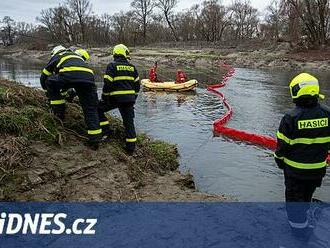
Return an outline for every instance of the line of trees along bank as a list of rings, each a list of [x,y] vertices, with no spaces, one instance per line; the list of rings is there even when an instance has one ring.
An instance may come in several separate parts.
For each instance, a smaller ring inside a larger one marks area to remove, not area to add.
[[[318,47],[326,45],[329,39],[330,31],[330,11],[329,0],[273,0],[262,15],[248,0],[234,0],[231,5],[224,5],[218,0],[206,0],[199,5],[194,5],[187,9],[180,12],[176,11],[179,0],[132,0],[130,9],[125,12],[120,12],[113,15],[106,14],[100,15],[94,15],[91,0],[68,0],[63,4],[57,7],[42,10],[39,17],[37,17],[38,25],[34,25],[18,22],[7,16],[2,19],[0,36],[2,44],[7,46],[16,43],[30,43],[39,48],[49,43],[82,44],[93,46],[99,46],[108,45],[120,42],[130,45],[143,45],[153,43],[178,41],[189,42],[193,41],[210,42],[220,44],[229,41],[239,41],[253,39],[277,41],[282,40],[300,44],[307,47]]]

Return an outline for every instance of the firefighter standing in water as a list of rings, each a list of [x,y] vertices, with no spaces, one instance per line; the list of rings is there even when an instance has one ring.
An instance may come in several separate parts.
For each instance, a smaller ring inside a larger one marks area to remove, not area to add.
[[[126,150],[130,155],[134,152],[137,139],[134,123],[134,106],[140,87],[140,82],[137,70],[136,70],[135,66],[129,63],[130,55],[129,50],[124,44],[119,44],[114,47],[113,52],[113,56],[114,60],[108,64],[104,78],[104,83],[102,95],[102,100],[99,104],[99,114],[100,124],[105,135],[109,138],[110,130],[109,122],[104,113],[113,109],[118,108],[122,117],[126,133]]]
[[[306,237],[310,230],[307,214],[312,197],[317,187],[321,186],[322,180],[326,173],[326,161],[330,144],[330,129],[329,125],[330,109],[319,104],[318,99],[324,99],[324,96],[319,93],[320,90],[318,80],[312,75],[305,73],[301,73],[292,80],[289,86],[292,99],[296,106],[292,111],[288,113],[282,118],[277,135],[278,145],[274,156],[277,164],[284,171],[285,183],[285,196],[287,204],[287,212],[289,223],[294,234],[302,237]],[[305,204],[296,204],[298,202]]]
[[[47,90],[47,96],[50,101],[50,105],[53,112],[56,116],[62,120],[64,120],[65,114],[65,96],[64,92],[70,88],[74,88],[83,110],[89,140],[86,144],[94,150],[98,148],[102,135],[102,131],[99,125],[98,113],[97,112],[98,99],[96,86],[94,80],[94,72],[87,66],[85,61],[89,59],[89,55],[87,51],[83,49],[79,49],[74,52],[62,46],[56,46],[51,53],[51,59],[43,70],[40,79],[41,85],[43,89]]]

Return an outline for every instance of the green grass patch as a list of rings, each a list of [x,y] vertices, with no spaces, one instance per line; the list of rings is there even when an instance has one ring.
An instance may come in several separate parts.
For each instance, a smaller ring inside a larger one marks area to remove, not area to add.
[[[3,104],[5,101],[5,97],[7,89],[6,87],[1,87],[0,85],[0,104]]]
[[[150,142],[148,146],[152,155],[153,155],[160,167],[166,170],[173,170],[177,169],[179,165],[178,160],[178,154],[176,146],[162,141],[154,141]]]
[[[0,134],[8,134],[25,137],[29,139],[50,141],[54,140],[59,132],[55,121],[50,113],[46,112],[42,109],[34,106],[25,106],[27,107],[20,108],[8,107],[1,109],[0,116]]]

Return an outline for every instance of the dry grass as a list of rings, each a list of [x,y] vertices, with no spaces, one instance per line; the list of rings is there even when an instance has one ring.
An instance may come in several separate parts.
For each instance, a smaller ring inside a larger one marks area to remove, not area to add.
[[[28,166],[32,159],[28,145],[28,141],[24,138],[20,137],[6,136],[0,136],[0,194],[0,198],[6,199],[6,195],[16,187],[16,185],[21,185],[24,179],[17,171]]]
[[[45,147],[62,145],[64,150],[68,143],[81,146],[85,138],[85,124],[80,106],[76,103],[67,104],[66,119],[62,122],[54,117],[49,111],[47,100],[43,91],[26,87],[17,83],[4,80],[0,80],[0,137],[2,137],[0,144],[0,185],[3,189],[2,194],[6,195],[6,191],[24,190],[24,181],[26,181],[26,167],[33,160],[34,156],[28,146],[34,142],[44,142]],[[138,135],[137,150],[135,156],[128,156],[123,149],[125,140],[125,132],[121,121],[109,116],[113,134],[113,139],[111,143],[105,144],[108,148],[114,160],[127,165],[127,174],[131,182],[138,188],[145,185],[157,175],[165,175],[167,172],[176,170],[179,165],[177,158],[178,154],[176,147],[161,141],[155,141],[149,138],[145,135]],[[7,194],[13,196],[13,192]],[[0,197],[5,200],[7,197]],[[102,159],[97,157],[94,159]]]
[[[78,136],[83,136],[85,132],[85,125],[81,108],[77,103],[69,104],[67,107],[67,114],[64,123],[54,117],[49,110],[48,102],[43,91],[27,87],[17,83],[5,80],[0,80],[0,134],[8,134],[25,137],[30,140],[39,140],[60,144],[67,133],[74,133]]]

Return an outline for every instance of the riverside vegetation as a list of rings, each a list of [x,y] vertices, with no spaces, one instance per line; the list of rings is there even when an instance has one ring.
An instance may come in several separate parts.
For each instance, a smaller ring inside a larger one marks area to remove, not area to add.
[[[77,102],[68,104],[65,122],[58,120],[49,112],[46,98],[41,90],[30,88],[17,83],[0,79],[0,199],[8,201],[24,201],[28,200],[39,201],[134,201],[146,200],[153,201],[226,200],[225,196],[217,196],[201,193],[196,190],[191,174],[182,175],[178,170],[178,154],[176,146],[161,141],[153,140],[143,134],[138,135],[138,148],[134,156],[127,156],[123,149],[124,131],[120,121],[109,116],[113,133],[111,142],[102,144],[98,151],[92,151],[83,145],[85,128],[81,109]]]

